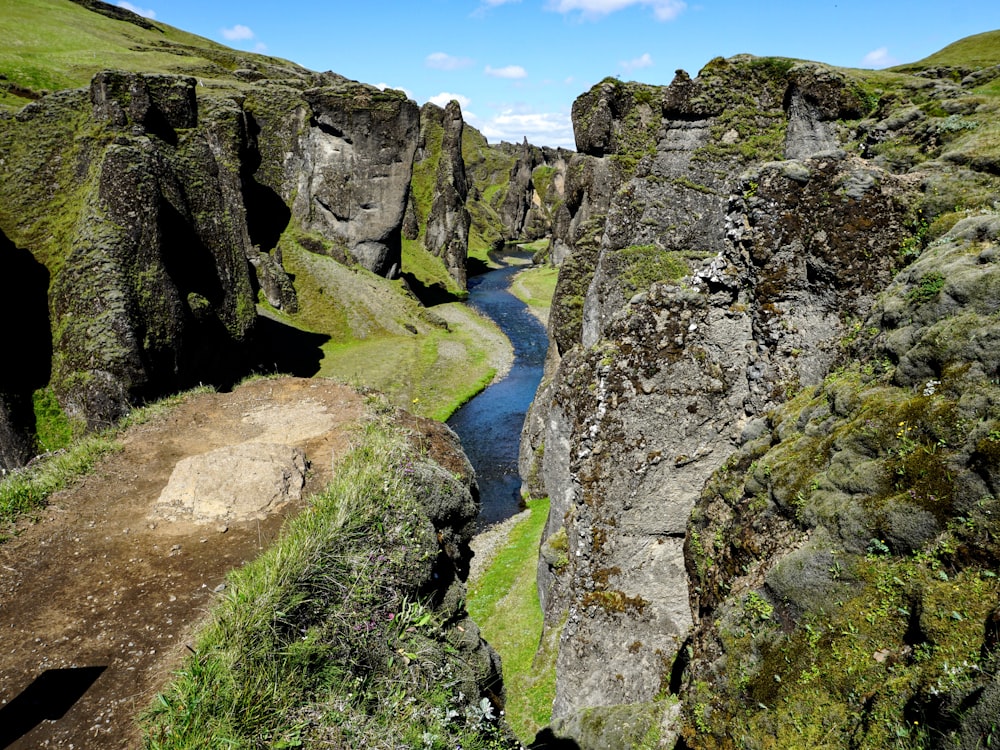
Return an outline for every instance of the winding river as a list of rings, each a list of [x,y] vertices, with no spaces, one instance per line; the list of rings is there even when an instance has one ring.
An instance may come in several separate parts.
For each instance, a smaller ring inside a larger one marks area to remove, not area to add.
[[[508,290],[513,276],[526,266],[509,264],[470,279],[468,303],[478,311],[492,319],[511,341],[514,351],[514,362],[508,376],[490,386],[458,410],[447,422],[461,438],[464,449],[476,471],[482,503],[479,527],[486,527],[512,516],[521,509],[520,492],[521,483],[518,471],[518,452],[523,421],[541,380],[547,348],[547,335],[544,326],[528,310],[527,306]],[[530,253],[508,252],[501,260],[530,258]]]

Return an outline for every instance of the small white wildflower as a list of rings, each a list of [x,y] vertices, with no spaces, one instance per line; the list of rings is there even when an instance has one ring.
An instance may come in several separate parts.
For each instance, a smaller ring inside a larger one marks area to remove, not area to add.
[[[937,386],[941,384],[939,380],[929,380],[925,385],[923,391],[923,396],[930,396],[934,394]]]

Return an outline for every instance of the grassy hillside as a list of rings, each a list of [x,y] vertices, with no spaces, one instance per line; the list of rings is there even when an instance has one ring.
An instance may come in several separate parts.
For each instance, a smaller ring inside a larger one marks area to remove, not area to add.
[[[931,67],[946,66],[980,69],[1000,64],[1000,30],[995,30],[964,38],[951,44],[922,60],[893,68],[893,70],[904,72],[914,72]]]
[[[355,440],[355,449],[340,462],[334,482],[286,527],[277,545],[233,575],[210,623],[199,633],[190,657],[149,711],[145,725],[145,748],[382,747],[388,737],[396,747],[501,749],[517,747],[501,725],[494,704],[481,693],[499,688],[489,677],[489,659],[460,603],[446,596],[436,603],[429,592],[446,584],[439,580],[440,535],[456,536],[456,529],[442,525],[445,504],[450,523],[465,524],[476,508],[463,482],[411,445],[399,428],[377,416]]]
[[[197,77],[206,88],[239,88],[245,84],[232,73],[236,70],[254,69],[268,77],[284,77],[311,74],[306,69],[284,60],[236,50],[158,22],[151,22],[127,11],[108,5],[105,9],[119,18],[89,10],[85,5],[102,6],[97,0],[78,3],[67,0],[0,0],[0,38],[5,40],[0,50],[0,107],[17,108],[50,92],[87,85],[94,74],[104,68],[189,75]]]

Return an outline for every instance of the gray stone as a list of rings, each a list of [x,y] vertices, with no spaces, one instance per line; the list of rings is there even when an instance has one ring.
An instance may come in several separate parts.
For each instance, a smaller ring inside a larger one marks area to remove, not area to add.
[[[154,511],[155,515],[188,518],[198,523],[218,525],[219,521],[233,522],[264,518],[289,502],[300,499],[305,479],[305,456],[300,449],[272,443],[244,443],[225,447],[203,454],[183,459],[178,463],[156,503]]]

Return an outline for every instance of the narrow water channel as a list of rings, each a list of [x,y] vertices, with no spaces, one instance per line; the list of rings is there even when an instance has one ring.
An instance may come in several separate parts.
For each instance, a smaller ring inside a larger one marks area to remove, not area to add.
[[[521,430],[525,416],[541,380],[547,346],[546,328],[528,311],[527,306],[508,291],[513,276],[526,266],[506,265],[501,268],[470,279],[468,304],[494,321],[511,341],[514,351],[514,360],[510,373],[502,380],[490,386],[458,410],[447,422],[461,438],[464,449],[476,471],[482,503],[479,527],[486,527],[514,515],[520,508],[520,479],[517,466]],[[530,253],[508,253],[501,261],[530,258]]]

